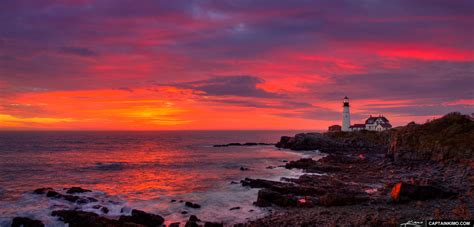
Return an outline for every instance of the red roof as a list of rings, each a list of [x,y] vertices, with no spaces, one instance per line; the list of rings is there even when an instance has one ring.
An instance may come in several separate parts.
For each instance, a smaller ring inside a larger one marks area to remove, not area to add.
[[[365,128],[365,124],[355,124],[351,126],[349,127],[351,128]]]

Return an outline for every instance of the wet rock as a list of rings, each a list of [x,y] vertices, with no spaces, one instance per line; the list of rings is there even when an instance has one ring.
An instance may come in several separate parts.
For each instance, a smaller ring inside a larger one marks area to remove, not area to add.
[[[276,144],[268,143],[263,143],[259,142],[261,143],[251,142],[247,142],[245,143],[235,143],[221,144],[213,145],[213,147],[221,147],[238,146],[261,146],[274,145]]]
[[[290,169],[296,168],[299,169],[308,169],[318,164],[318,162],[310,158],[303,158],[295,161],[291,161],[285,165],[285,168]]]
[[[81,203],[85,203],[89,202],[89,200],[84,198],[81,199],[80,197],[72,195],[64,195],[59,193],[55,191],[48,191],[46,195],[47,197],[59,199],[63,199],[67,201],[75,203],[76,202]]]
[[[130,222],[139,224],[147,226],[161,226],[164,222],[164,218],[159,215],[148,213],[140,210],[134,209],[133,209],[131,213],[131,216],[120,216],[119,221],[122,222]]]
[[[242,208],[239,207],[233,207],[228,210],[238,210]]]
[[[182,211],[181,214],[187,214],[189,212],[186,211]]]
[[[233,181],[232,180],[230,184],[239,184],[239,182]]]
[[[46,226],[42,223],[42,221],[32,219],[25,217],[14,217],[12,221],[11,227],[42,227]]]
[[[457,193],[449,191],[440,187],[433,186],[427,185],[417,185],[401,182],[399,182],[393,187],[390,194],[392,201],[397,202],[405,202],[413,200],[420,201],[438,198],[447,198],[452,197],[457,195]]]
[[[187,201],[186,203],[185,201],[185,206],[197,209],[202,207],[198,204]]]
[[[53,211],[51,215],[59,217],[59,220],[69,224],[70,227],[89,226],[120,226],[120,221],[105,218],[100,216],[95,213],[91,212],[80,211],[74,210],[59,210],[57,211]]]
[[[287,207],[296,206],[297,204],[297,199],[295,196],[288,194],[282,194],[278,192],[268,189],[263,189],[258,192],[257,202],[253,203],[257,206],[262,207],[267,207],[272,205],[273,204],[283,207]]]
[[[91,208],[98,209],[99,209],[105,214],[107,214],[109,211],[110,210],[106,207],[99,205],[95,205]]]
[[[198,216],[192,215],[189,217],[189,221],[196,222],[202,221],[198,218],[196,217]]]
[[[241,166],[240,169],[241,171],[245,171],[249,170],[249,168]]]
[[[188,221],[187,223],[186,221],[185,227],[199,227],[199,225],[195,222]]]
[[[38,194],[44,194],[51,190],[53,190],[53,189],[49,187],[44,187],[46,188],[39,188],[34,190],[33,193]]]
[[[52,198],[60,197],[61,195],[61,194],[55,191],[54,191],[50,190],[52,191],[47,191],[47,192],[46,196],[49,197],[54,197]]]
[[[109,209],[106,207],[102,207],[101,210],[104,214],[108,214],[109,213]]]
[[[243,180],[241,180],[242,187],[243,186],[254,188],[269,188],[273,186],[277,185],[281,186],[287,184],[281,182],[268,180],[260,179],[256,179],[246,178]]]
[[[73,187],[69,188],[66,192],[66,193],[71,194],[79,193],[92,192],[91,190],[85,189],[78,187]]]
[[[204,227],[223,227],[223,223],[209,222],[205,222]]]
[[[179,227],[180,226],[180,222],[173,222],[175,223],[171,223],[170,222],[169,227]]]
[[[185,227],[197,227],[200,226],[196,223],[200,221],[195,215],[192,215],[187,222],[186,221]]]

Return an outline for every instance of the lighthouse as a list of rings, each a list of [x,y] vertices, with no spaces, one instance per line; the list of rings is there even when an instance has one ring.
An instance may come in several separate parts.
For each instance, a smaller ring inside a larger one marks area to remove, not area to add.
[[[350,131],[350,119],[349,102],[349,98],[346,96],[345,96],[343,101],[343,105],[342,122],[342,126],[341,130],[344,131]]]

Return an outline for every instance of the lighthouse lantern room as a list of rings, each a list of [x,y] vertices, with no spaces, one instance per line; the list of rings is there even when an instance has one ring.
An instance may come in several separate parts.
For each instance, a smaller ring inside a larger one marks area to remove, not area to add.
[[[349,98],[346,96],[345,95],[343,102],[343,111],[342,122],[342,126],[341,130],[344,131],[350,131],[350,125],[351,127],[350,119],[349,102]]]

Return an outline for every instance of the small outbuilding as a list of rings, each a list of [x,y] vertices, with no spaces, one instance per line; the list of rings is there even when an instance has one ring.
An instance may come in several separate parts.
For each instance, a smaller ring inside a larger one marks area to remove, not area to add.
[[[339,125],[333,125],[328,127],[328,132],[340,132],[341,130],[341,126]]]

